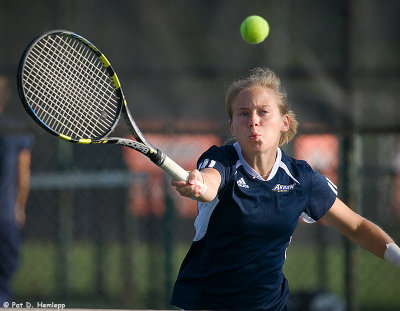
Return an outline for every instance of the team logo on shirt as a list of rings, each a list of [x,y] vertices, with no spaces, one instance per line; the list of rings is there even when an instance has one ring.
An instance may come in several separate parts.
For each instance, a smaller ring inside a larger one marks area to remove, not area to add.
[[[287,185],[276,184],[272,189],[272,191],[281,192],[288,192],[294,189],[294,188],[296,184],[294,182],[293,184]]]
[[[237,185],[240,187],[245,188],[249,188],[249,187],[243,178],[239,178],[241,179],[237,180]]]

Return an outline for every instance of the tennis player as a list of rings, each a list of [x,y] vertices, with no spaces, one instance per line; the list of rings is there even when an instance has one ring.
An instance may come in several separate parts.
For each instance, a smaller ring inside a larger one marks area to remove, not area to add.
[[[198,159],[198,169],[191,171],[188,183],[172,180],[172,184],[182,196],[198,200],[198,215],[195,221],[196,232],[192,245],[181,266],[173,291],[171,304],[186,310],[286,310],[289,296],[288,283],[283,274],[282,269],[291,237],[301,216],[307,223],[323,219],[353,241],[379,257],[384,258],[400,268],[400,249],[382,229],[354,212],[338,199],[336,186],[329,180],[314,170],[305,162],[289,157],[279,147],[288,142],[295,136],[298,123],[293,112],[288,107],[286,94],[278,77],[269,69],[255,68],[246,78],[233,82],[226,93],[226,107],[229,118],[229,127],[237,142],[232,145],[213,146]],[[200,186],[201,182],[207,185],[206,193],[201,193]]]

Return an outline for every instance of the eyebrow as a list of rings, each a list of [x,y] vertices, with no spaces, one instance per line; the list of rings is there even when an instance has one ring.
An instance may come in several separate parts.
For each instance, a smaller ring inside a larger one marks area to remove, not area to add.
[[[247,106],[240,106],[238,107],[233,107],[233,110],[247,110],[252,109]],[[272,105],[270,104],[263,104],[265,105],[257,106],[256,109],[265,108],[272,108]]]

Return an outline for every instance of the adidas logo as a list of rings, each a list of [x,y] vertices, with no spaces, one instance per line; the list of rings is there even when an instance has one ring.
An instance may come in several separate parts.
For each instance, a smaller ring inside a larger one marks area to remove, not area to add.
[[[249,188],[249,186],[248,186],[243,178],[241,178],[237,181],[237,185],[240,187],[245,188]]]

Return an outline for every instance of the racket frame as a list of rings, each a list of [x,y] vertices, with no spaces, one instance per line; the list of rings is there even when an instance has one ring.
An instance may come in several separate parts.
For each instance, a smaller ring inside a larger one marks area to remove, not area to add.
[[[66,141],[81,144],[119,144],[133,149],[147,156],[150,160],[169,174],[174,178],[178,180],[187,181],[189,176],[188,172],[178,165],[163,152],[159,149],[155,148],[145,137],[142,133],[134,120],[132,115],[129,110],[121,86],[119,79],[110,63],[103,53],[93,44],[89,41],[76,33],[67,30],[59,29],[48,31],[39,35],[30,42],[22,55],[18,67],[17,82],[18,92],[24,107],[28,114],[43,128],[48,132]],[[44,37],[57,34],[67,36],[78,40],[85,44],[100,60],[106,69],[109,76],[112,80],[118,99],[119,97],[120,105],[117,114],[113,123],[109,130],[102,136],[95,139],[89,138],[85,138],[75,139],[69,136],[57,132],[45,124],[36,114],[27,100],[23,84],[23,75],[25,63],[27,57],[35,45]],[[125,122],[131,133],[137,141],[124,138],[112,137],[107,137],[115,128],[120,118],[121,114],[123,115]]]

